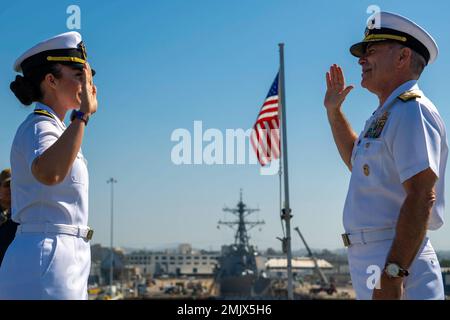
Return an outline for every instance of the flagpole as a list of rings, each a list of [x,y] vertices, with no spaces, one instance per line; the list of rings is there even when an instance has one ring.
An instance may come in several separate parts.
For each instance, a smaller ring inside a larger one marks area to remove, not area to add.
[[[283,162],[284,184],[284,207],[282,210],[282,218],[285,222],[286,230],[286,238],[287,270],[287,276],[288,282],[287,286],[288,292],[288,299],[293,301],[293,290],[292,267],[291,237],[290,220],[292,218],[289,200],[289,191],[288,168],[287,136],[286,117],[285,91],[284,80],[284,43],[279,43],[280,61],[279,82],[280,106],[280,111],[282,119],[281,129],[282,131],[282,153]]]

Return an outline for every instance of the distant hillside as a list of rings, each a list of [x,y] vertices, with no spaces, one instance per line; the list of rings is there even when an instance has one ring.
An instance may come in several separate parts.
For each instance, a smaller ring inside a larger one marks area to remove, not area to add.
[[[437,255],[440,260],[443,259],[450,260],[450,251],[446,250],[444,251],[437,251]]]

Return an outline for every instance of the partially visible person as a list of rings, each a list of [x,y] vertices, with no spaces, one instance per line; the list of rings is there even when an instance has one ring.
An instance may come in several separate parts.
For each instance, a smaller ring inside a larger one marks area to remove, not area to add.
[[[18,224],[11,219],[11,192],[10,188],[11,174],[11,169],[4,169],[0,174],[0,268],[6,251],[13,240],[17,229]]]

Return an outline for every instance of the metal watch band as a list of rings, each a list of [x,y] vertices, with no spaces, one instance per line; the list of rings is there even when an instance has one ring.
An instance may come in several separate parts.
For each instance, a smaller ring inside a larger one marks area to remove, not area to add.
[[[409,271],[408,270],[401,267],[396,263],[392,263],[392,262],[390,263],[386,263],[384,270],[388,275],[388,276],[393,277],[405,277],[409,275]],[[396,275],[390,274],[388,270],[388,269],[390,265],[391,265],[395,266],[398,270]]]

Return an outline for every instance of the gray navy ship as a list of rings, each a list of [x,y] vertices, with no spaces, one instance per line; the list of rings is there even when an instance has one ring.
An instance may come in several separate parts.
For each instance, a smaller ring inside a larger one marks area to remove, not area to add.
[[[264,221],[249,221],[245,218],[260,209],[250,209],[242,202],[242,189],[240,192],[240,200],[236,207],[232,209],[224,207],[223,211],[233,214],[238,219],[231,221],[219,221],[218,225],[225,225],[235,230],[235,239],[234,244],[222,246],[222,250],[215,276],[216,282],[219,287],[219,293],[222,298],[255,298],[265,296],[271,285],[271,280],[265,277],[264,273],[260,273],[257,268],[256,257],[258,254],[254,246],[250,245],[248,231],[256,226],[264,224]]]

